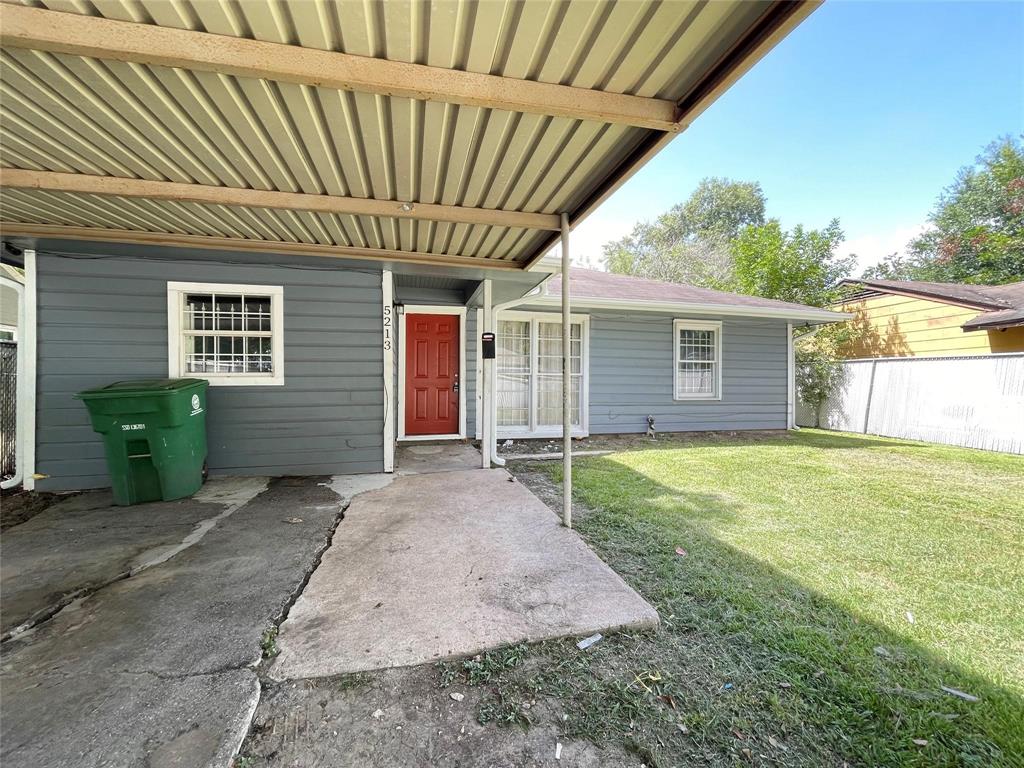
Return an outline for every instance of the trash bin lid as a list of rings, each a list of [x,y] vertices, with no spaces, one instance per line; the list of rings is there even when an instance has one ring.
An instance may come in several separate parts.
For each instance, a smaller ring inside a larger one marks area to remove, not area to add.
[[[207,386],[208,382],[204,379],[188,378],[166,379],[152,379],[132,380],[116,382],[104,386],[86,390],[80,392],[75,396],[81,398],[120,397],[138,395],[168,394],[200,385]]]

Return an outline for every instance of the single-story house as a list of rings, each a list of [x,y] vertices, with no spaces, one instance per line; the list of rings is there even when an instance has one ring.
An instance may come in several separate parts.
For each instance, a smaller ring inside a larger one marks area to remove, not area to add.
[[[22,397],[25,486],[46,489],[84,488],[107,483],[102,449],[75,392],[116,380],[186,376],[208,378],[209,469],[214,473],[309,474],[391,471],[397,441],[480,438],[483,466],[490,466],[498,437],[643,431],[652,415],[659,430],[782,428],[792,423],[792,367],[788,325],[836,320],[829,311],[569,269],[571,231],[813,11],[817,0],[731,0],[715,3],[620,2],[252,3],[140,0],[131,6],[36,1],[0,4],[4,97],[0,136],[0,222],[7,259],[25,268]],[[572,369],[572,402],[563,409],[560,370]],[[482,355],[483,335],[494,333],[496,355]],[[571,290],[557,299],[557,272]],[[560,267],[546,259],[560,245]]]
[[[966,356],[1024,352],[1024,282],[993,286],[913,281],[850,279],[840,283],[851,291],[831,308],[853,314],[852,325],[857,332],[855,337],[842,351],[847,358]]]
[[[283,256],[255,264],[250,255],[89,243],[38,243],[36,251],[38,354],[37,470],[41,489],[88,488],[108,484],[102,444],[75,392],[119,380],[187,376],[209,379],[208,430],[210,472],[225,474],[330,474],[378,472],[384,467],[385,419],[393,413],[396,441],[482,438],[482,281],[479,276],[391,271],[368,265],[352,268]],[[812,307],[575,268],[572,272],[572,434],[644,433],[650,415],[659,431],[785,429],[793,423],[791,326],[842,319],[843,315]],[[561,356],[560,275],[538,271],[531,280],[491,278],[496,317],[495,400],[496,439],[561,436]],[[391,387],[380,349],[391,346]],[[383,322],[394,320],[390,346]]]

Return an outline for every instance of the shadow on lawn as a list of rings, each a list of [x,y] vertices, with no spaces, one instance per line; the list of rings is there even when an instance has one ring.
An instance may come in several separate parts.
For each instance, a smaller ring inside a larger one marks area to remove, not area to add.
[[[752,435],[748,433],[699,433],[695,436],[690,433],[663,433],[656,439],[637,444],[635,448],[648,449],[662,447],[704,447],[712,445],[722,445],[749,446],[753,444],[764,446],[812,447],[836,450],[849,449],[867,450],[875,448],[917,450],[935,448],[934,444],[868,435],[862,435],[834,432],[803,430],[795,434],[784,432],[768,432]]]
[[[527,686],[561,697],[571,716],[564,726],[570,737],[623,741],[653,765],[674,765],[684,759],[724,765],[745,758],[758,762],[779,760],[788,765],[984,766],[1024,764],[1024,701],[1019,695],[950,664],[913,640],[855,615],[779,571],[719,540],[707,523],[743,513],[743,506],[709,493],[680,493],[607,458],[591,458],[578,462],[577,500],[589,509],[578,517],[577,529],[600,556],[656,607],[664,623],[656,633],[610,638],[581,655],[577,686],[560,680],[566,657],[577,654],[570,644],[555,644]],[[561,468],[535,465],[520,476],[534,488],[538,471],[558,481]],[[943,685],[971,693],[980,700],[971,703],[941,690]],[[557,510],[560,504],[549,483],[545,497]],[[665,515],[669,498],[679,512]],[[686,509],[700,510],[700,517],[688,516]]]

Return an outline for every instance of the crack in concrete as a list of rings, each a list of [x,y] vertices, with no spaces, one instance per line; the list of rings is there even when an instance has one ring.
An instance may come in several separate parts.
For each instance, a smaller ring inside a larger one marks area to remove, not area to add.
[[[103,581],[83,587],[61,596],[57,601],[35,613],[29,619],[0,636],[0,645],[36,629],[73,603],[87,598],[113,584],[124,580],[165,562],[196,544],[220,522],[244,506],[267,489],[270,481],[266,478],[244,478],[228,493],[208,493],[204,495],[202,489],[192,498],[203,503],[228,504],[225,508],[216,515],[198,522],[190,533],[178,544],[154,548],[135,557],[126,569]]]
[[[313,575],[322,563],[323,557],[333,544],[334,537],[354,498],[362,493],[384,487],[392,482],[394,475],[334,476],[329,483],[319,483],[339,496],[338,511],[331,527],[324,538],[324,542],[315,552],[312,560],[303,577],[287,598],[278,614],[271,621],[271,629],[277,632],[288,617],[291,609],[305,590]],[[255,672],[257,680],[257,692],[250,711],[244,721],[244,728],[231,755],[230,766],[251,733],[256,712],[264,690],[280,684],[269,676],[269,672],[277,657],[264,658],[261,651],[259,661],[251,667]]]

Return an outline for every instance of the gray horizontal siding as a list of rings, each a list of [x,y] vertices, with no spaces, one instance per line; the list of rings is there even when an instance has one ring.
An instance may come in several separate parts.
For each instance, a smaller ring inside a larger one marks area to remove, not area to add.
[[[641,312],[631,314],[595,312],[591,314],[589,381],[589,427],[591,434],[644,432],[647,414],[654,415],[659,432],[718,430],[779,429],[786,428],[787,398],[787,372],[786,325],[784,321],[738,318],[702,318],[722,321],[722,399],[718,401],[677,401],[673,400],[674,319],[681,316]]]
[[[477,349],[479,332],[477,326],[477,309],[471,307],[467,309],[466,327],[466,369],[463,374],[463,379],[466,389],[466,395],[467,421],[466,426],[468,438],[473,439],[476,433],[478,404],[477,399],[478,392],[477,379]]]
[[[208,409],[209,469],[216,474],[337,474],[382,471],[383,409],[380,302],[380,272],[369,269],[355,271],[294,265],[284,256],[278,265],[227,263],[217,253],[201,260],[167,260],[165,251],[140,248],[139,254],[160,254],[160,258],[70,258],[42,251],[38,256],[38,366],[37,471],[51,476],[37,484],[44,491],[108,486],[109,482],[101,441],[91,428],[85,406],[72,396],[80,390],[125,379],[167,376],[167,281],[284,285],[284,386],[210,387]]]

